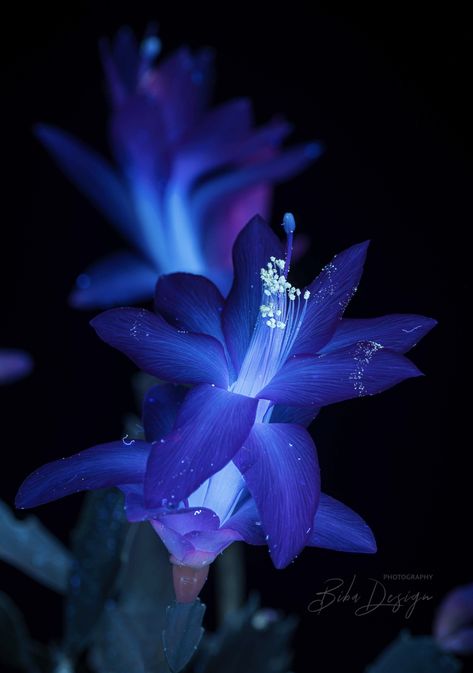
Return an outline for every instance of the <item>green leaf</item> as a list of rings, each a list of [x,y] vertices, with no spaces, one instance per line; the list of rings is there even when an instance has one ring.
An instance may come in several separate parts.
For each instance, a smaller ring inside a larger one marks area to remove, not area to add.
[[[214,635],[207,637],[201,647],[199,658],[199,673],[248,673],[286,673],[292,661],[291,642],[297,622],[294,618],[285,618],[273,610],[259,608],[259,600],[253,596],[244,608],[228,616],[222,628]]]
[[[53,534],[48,531],[35,516],[30,516],[23,520],[17,519],[11,510],[4,502],[0,501],[0,559],[9,563],[47,587],[61,593],[65,593],[72,564],[72,555]]]
[[[91,660],[94,669],[100,673],[148,673],[145,668],[140,646],[133,627],[128,618],[114,601],[109,601],[103,614]],[[152,624],[147,626],[152,629]]]
[[[91,641],[95,629],[101,617],[105,603],[114,590],[117,574],[120,568],[122,547],[129,527],[124,515],[122,494],[114,489],[90,492],[85,499],[79,522],[72,536],[73,566],[69,581],[65,618],[65,652],[74,658],[84,650]]]
[[[195,653],[203,635],[202,622],[206,607],[197,599],[191,603],[178,603],[174,601],[167,609],[166,618],[166,625],[163,631],[163,642],[165,655],[172,673],[179,673],[187,664]]]
[[[462,663],[453,656],[441,651],[431,636],[412,637],[408,632],[403,631],[396,640],[387,647],[373,664],[366,669],[366,673],[456,673],[462,670]]]
[[[127,558],[121,575],[119,603],[120,609],[131,624],[140,643],[141,650],[147,673],[169,673],[164,652],[161,635],[166,623],[166,610],[174,599],[171,565],[169,561],[169,554],[161,541],[148,522],[132,525],[127,543]]]
[[[13,601],[4,593],[0,591],[0,664],[16,669],[27,671],[34,671],[35,669],[30,653],[31,649],[31,644],[30,637],[23,616]]]

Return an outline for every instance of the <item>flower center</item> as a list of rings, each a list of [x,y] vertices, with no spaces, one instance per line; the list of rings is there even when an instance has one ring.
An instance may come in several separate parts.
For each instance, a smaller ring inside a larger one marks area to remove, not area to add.
[[[292,214],[288,213],[284,217],[283,224],[287,237],[285,261],[272,256],[265,267],[261,269],[260,275],[262,282],[262,302],[252,338],[237,379],[232,388],[233,392],[255,397],[269,382],[286,361],[293,347],[305,315],[310,294],[307,289],[304,293],[287,281],[292,251],[292,242],[295,223]]]

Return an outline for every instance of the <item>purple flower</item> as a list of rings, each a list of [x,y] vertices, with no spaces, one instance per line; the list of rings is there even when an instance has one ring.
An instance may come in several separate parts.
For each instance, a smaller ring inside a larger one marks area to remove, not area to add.
[[[194,601],[207,577],[208,567],[215,557],[234,541],[244,541],[253,545],[266,545],[266,533],[256,506],[238,469],[231,461],[205,481],[185,499],[176,504],[164,501],[155,506],[149,503],[146,494],[150,456],[156,450],[166,450],[167,437],[178,427],[178,419],[185,402],[186,388],[169,385],[157,385],[147,393],[143,407],[143,419],[146,441],[123,439],[119,441],[97,446],[68,458],[47,464],[27,478],[18,493],[16,503],[18,507],[32,507],[83,490],[114,486],[118,486],[125,495],[125,508],[128,521],[135,522],[149,520],[151,524],[170,552],[177,597],[181,602]],[[371,553],[377,549],[369,526],[349,508],[322,493],[306,542],[307,546],[318,546],[342,551]],[[284,535],[291,537],[293,529],[289,526]],[[176,460],[177,469],[184,466]]]
[[[275,565],[282,568],[308,543],[320,498],[318,467],[314,443],[305,428],[324,405],[379,392],[421,372],[403,354],[434,326],[435,320],[415,315],[392,315],[365,320],[341,319],[344,311],[358,284],[368,244],[355,245],[334,258],[308,287],[301,291],[288,282],[295,219],[288,213],[283,220],[288,240],[285,252],[279,240],[259,217],[253,219],[238,236],[233,251],[235,281],[226,301],[211,281],[198,275],[174,274],[160,277],[156,290],[156,313],[130,308],[111,309],[91,321],[100,338],[127,354],[143,370],[167,382],[194,385],[182,404],[171,433],[150,451],[145,483],[145,499],[148,507],[159,507],[165,501],[176,506],[231,461],[238,467],[257,506]]]
[[[473,583],[456,588],[449,593],[443,601],[437,613],[433,629],[435,638],[440,647],[445,651],[460,655],[473,655]]]
[[[26,352],[16,349],[0,349],[0,384],[4,384],[13,382],[26,376],[32,371],[33,363],[31,356]]]
[[[192,53],[185,47],[171,54],[156,67],[154,63],[161,49],[158,38],[150,33],[139,46],[131,31],[124,27],[111,45],[105,40],[101,45],[102,60],[111,101],[110,141],[117,168],[67,133],[48,125],[38,125],[37,135],[69,177],[119,230],[136,252],[121,251],[98,261],[78,277],[76,287],[69,300],[78,308],[101,308],[148,299],[152,296],[158,274],[182,271],[208,275],[226,293],[231,281],[231,247],[242,225],[255,213],[266,214],[269,209],[273,184],[291,177],[320,155],[320,145],[312,143],[283,150],[281,145],[292,129],[284,120],[276,119],[262,127],[254,127],[251,102],[247,99],[232,100],[213,108],[209,108],[213,79],[213,55],[208,49]]]

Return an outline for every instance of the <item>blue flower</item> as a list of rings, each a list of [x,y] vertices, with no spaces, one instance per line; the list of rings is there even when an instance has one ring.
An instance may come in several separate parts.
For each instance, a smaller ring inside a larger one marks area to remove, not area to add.
[[[33,367],[33,362],[31,356],[26,352],[16,349],[0,349],[0,384],[4,384],[13,382],[26,376],[30,373]]]
[[[233,253],[235,281],[226,301],[213,283],[201,276],[181,273],[161,276],[156,289],[156,312],[130,308],[110,309],[91,321],[101,339],[127,354],[139,368],[167,382],[193,385],[181,407],[172,432],[150,452],[144,493],[148,507],[159,506],[164,501],[177,505],[232,460],[243,475],[259,511],[274,563],[279,567],[286,565],[308,542],[319,500],[319,480],[315,446],[306,428],[322,406],[348,399],[378,393],[408,378],[422,374],[404,355],[434,326],[435,320],[415,315],[392,315],[364,320],[342,319],[343,312],[358,285],[368,244],[355,245],[334,258],[308,287],[301,291],[287,281],[290,268],[294,219],[290,214],[283,218],[288,240],[285,251],[277,237],[259,217],[254,218],[237,237]]]
[[[154,386],[146,395],[143,406],[143,423],[146,441],[123,439],[119,441],[97,446],[70,457],[47,464],[27,478],[18,493],[16,503],[18,507],[31,507],[51,501],[79,491],[114,486],[118,486],[125,495],[125,512],[130,522],[149,521],[170,552],[177,598],[182,602],[193,601],[207,578],[208,567],[215,557],[234,541],[242,541],[254,545],[266,545],[266,533],[254,501],[239,470],[231,461],[205,481],[178,505],[163,501],[157,506],[148,505],[146,496],[148,461],[155,448],[165,450],[168,437],[176,427],[176,421],[185,402],[186,388],[167,384]],[[322,494],[305,544],[342,551],[371,553],[376,550],[374,538],[367,524],[348,507],[328,496]],[[291,537],[293,529],[289,526],[284,535]],[[177,469],[186,467],[176,460]]]
[[[434,635],[437,642],[443,650],[460,655],[473,655],[473,583],[455,588],[444,599],[438,610],[434,625]]]
[[[291,177],[319,156],[322,148],[314,142],[284,150],[280,147],[292,129],[284,120],[276,119],[262,127],[254,127],[251,102],[247,99],[236,99],[209,109],[213,79],[213,54],[207,49],[193,54],[185,47],[171,54],[156,67],[154,63],[160,49],[159,39],[150,33],[139,46],[129,29],[122,29],[111,46],[105,40],[101,45],[102,59],[111,101],[110,137],[113,154],[117,163],[115,167],[67,133],[48,125],[38,125],[37,135],[67,175],[114,225],[135,250],[115,253],[94,264],[79,276],[70,300],[76,308],[102,308],[145,300],[152,297],[158,274],[182,271],[208,275],[226,293],[231,283],[231,247],[242,225],[255,213],[266,214],[269,209],[273,184]]]

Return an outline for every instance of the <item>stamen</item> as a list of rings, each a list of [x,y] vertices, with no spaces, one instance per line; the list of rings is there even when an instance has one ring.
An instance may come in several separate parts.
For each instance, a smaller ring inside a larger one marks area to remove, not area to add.
[[[293,235],[296,228],[296,224],[294,216],[292,213],[289,212],[284,214],[283,219],[282,225],[285,231],[287,237],[286,252],[286,264],[287,272],[289,272],[290,265],[292,253],[293,241]]]
[[[291,257],[293,233],[295,229],[295,221],[292,214],[286,213],[283,219],[283,224],[287,237],[286,260],[271,256],[265,267],[261,268],[260,275],[262,282],[262,301],[259,308],[260,318],[256,324],[252,339],[241,367],[239,375],[232,387],[233,392],[255,397],[260,390],[268,384],[290,355],[306,313],[310,291],[306,290],[302,293],[300,289],[293,286],[287,279]]]

